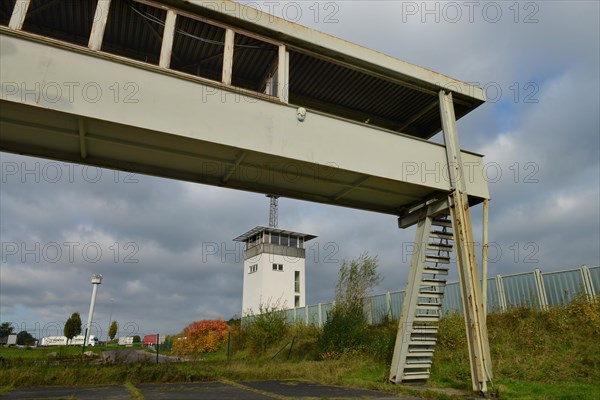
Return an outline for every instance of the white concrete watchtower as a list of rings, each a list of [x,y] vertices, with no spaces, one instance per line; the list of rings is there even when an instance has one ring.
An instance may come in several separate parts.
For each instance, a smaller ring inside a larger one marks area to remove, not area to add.
[[[252,313],[256,314],[260,312],[260,306],[276,306],[285,308],[304,307],[306,302],[305,279],[305,243],[317,236],[273,227],[258,226],[234,239],[245,244],[244,253],[242,317]],[[272,197],[271,204],[270,221],[276,221],[276,198]]]

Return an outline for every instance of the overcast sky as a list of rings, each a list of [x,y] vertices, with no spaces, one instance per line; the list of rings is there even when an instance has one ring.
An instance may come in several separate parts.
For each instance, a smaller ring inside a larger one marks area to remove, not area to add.
[[[490,180],[490,275],[524,272],[539,268],[552,271],[600,264],[600,243],[599,5],[597,1],[470,2],[428,3],[426,13],[420,1],[278,2],[256,6],[310,27],[485,88],[490,101],[461,120],[458,125],[462,148],[485,154]],[[95,273],[103,274],[94,319],[105,335],[111,318],[120,322],[123,335],[153,333],[174,334],[194,320],[219,317],[226,319],[241,313],[242,283],[242,253],[231,239],[255,226],[268,224],[268,198],[255,194],[1,153],[2,173],[0,208],[2,255],[0,274],[0,319],[37,334],[57,334],[70,314],[78,310],[86,321],[91,291],[90,276]],[[318,235],[307,251],[307,303],[312,304],[331,300],[341,259],[350,259],[365,251],[379,256],[382,281],[376,292],[403,290],[406,280],[408,260],[402,253],[402,243],[411,243],[415,229],[398,230],[395,217],[281,198],[278,226]],[[481,231],[481,205],[472,209],[477,238]]]

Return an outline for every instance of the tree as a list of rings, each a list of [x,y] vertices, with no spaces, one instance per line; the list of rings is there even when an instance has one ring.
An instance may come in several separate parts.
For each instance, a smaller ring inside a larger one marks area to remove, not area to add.
[[[328,313],[320,343],[322,351],[329,357],[335,358],[350,350],[360,350],[366,346],[370,339],[369,329],[364,310],[364,299],[381,279],[377,271],[378,262],[377,257],[372,257],[364,253],[350,262],[344,260],[338,274],[338,281],[336,285],[336,301],[332,310]]]
[[[113,340],[117,334],[118,330],[118,325],[117,321],[112,321],[112,322],[109,329],[109,336],[110,340]]]
[[[336,299],[335,308],[343,308],[349,311],[354,310],[360,310],[361,313],[364,308],[364,299],[379,282],[380,278],[377,268],[378,264],[377,256],[371,257],[366,252],[354,259],[349,264],[345,259],[340,268],[338,275],[338,281],[336,285]]]
[[[141,337],[139,335],[135,335],[134,337],[133,335],[133,343],[140,343],[141,341]]]
[[[34,345],[36,340],[29,332],[25,331],[22,331],[17,334],[17,344],[20,345],[25,345],[27,346]]]
[[[205,320],[193,322],[186,327],[181,334],[181,338],[173,343],[173,350],[179,354],[199,354],[217,351],[227,341],[227,333],[230,327],[222,319],[215,320]]]
[[[81,334],[82,325],[80,316],[78,312],[74,312],[71,316],[66,322],[64,328],[64,334],[70,341],[74,337]]]
[[[14,330],[14,327],[12,326],[10,322],[2,322],[4,323],[0,324],[0,337],[4,337],[13,334]]]

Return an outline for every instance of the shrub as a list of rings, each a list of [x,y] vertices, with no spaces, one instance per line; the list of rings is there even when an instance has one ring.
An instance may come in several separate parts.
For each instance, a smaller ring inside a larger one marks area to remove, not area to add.
[[[287,334],[288,330],[286,314],[277,302],[273,305],[260,305],[258,314],[251,313],[242,324],[243,343],[243,347],[247,347],[252,350],[259,353],[264,353],[270,347],[280,342]]]
[[[215,320],[207,320],[197,321],[190,324],[184,329],[179,340],[176,340],[173,345],[173,350],[176,354],[185,355],[197,355],[216,351],[220,349],[227,339],[227,334],[229,327],[224,321],[219,319]]]
[[[370,331],[364,311],[364,299],[379,281],[379,275],[377,271],[377,257],[371,257],[366,253],[364,253],[350,262],[344,261],[341,266],[338,275],[338,281],[336,287],[336,302],[333,308],[328,314],[320,341],[320,346],[323,353],[323,358],[337,358],[350,352],[364,351],[370,339]]]

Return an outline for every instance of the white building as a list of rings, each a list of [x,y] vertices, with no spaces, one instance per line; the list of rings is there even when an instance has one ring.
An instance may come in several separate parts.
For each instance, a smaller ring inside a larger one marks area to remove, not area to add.
[[[305,306],[305,243],[317,236],[271,227],[258,226],[233,240],[245,243],[244,258],[243,298],[242,315],[258,314],[261,306],[290,308]]]

